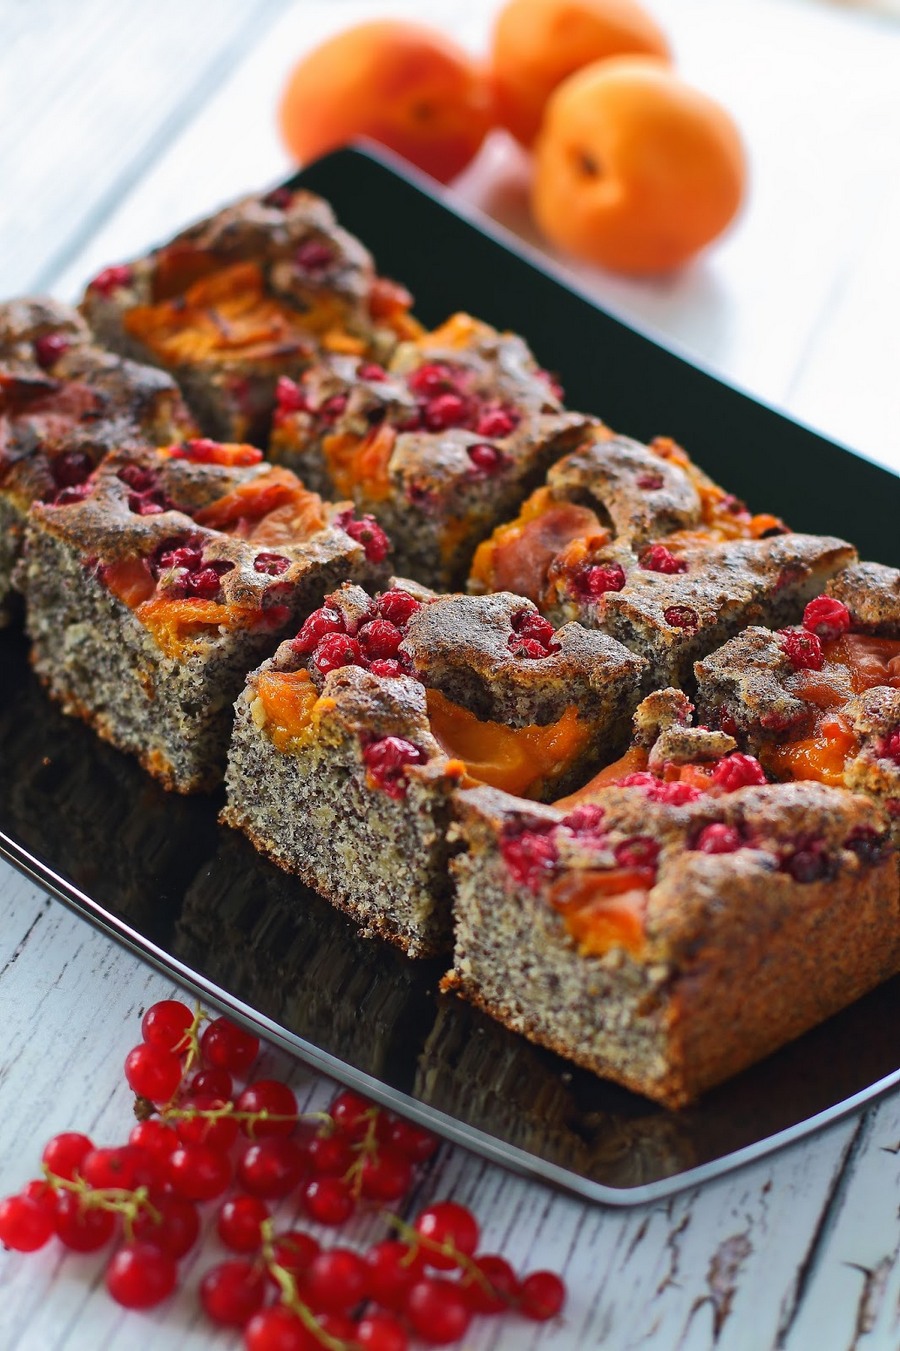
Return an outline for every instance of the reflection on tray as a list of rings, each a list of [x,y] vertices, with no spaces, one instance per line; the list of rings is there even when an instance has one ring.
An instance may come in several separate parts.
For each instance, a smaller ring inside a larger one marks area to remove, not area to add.
[[[895,1031],[900,1019],[900,977],[681,1113],[671,1113],[582,1071],[517,1037],[460,1001],[436,994],[441,963],[412,963],[381,941],[361,939],[352,923],[300,883],[263,860],[242,836],[218,827],[216,798],[185,799],[165,793],[134,764],[50,705],[29,672],[21,636],[0,633],[0,830],[91,896],[96,903],[229,996],[252,1006],[283,1029],[405,1094],[526,1153],[585,1178],[618,1189],[653,1183],[723,1157],[828,1109],[897,1070],[900,1060]]]
[[[418,1048],[433,1019],[433,991],[442,972],[441,963],[412,963],[383,941],[360,938],[354,924],[311,890],[261,857],[243,836],[223,828],[216,854],[188,889],[172,939],[173,954],[303,1039],[406,1092],[410,1089]]]
[[[147,939],[164,942],[173,916],[180,908],[184,890],[216,843],[216,808],[210,799],[186,798],[167,793],[129,758],[104,743],[76,719],[64,716],[43,692],[27,666],[26,645],[20,634],[0,633],[0,827],[101,905],[140,930]]]

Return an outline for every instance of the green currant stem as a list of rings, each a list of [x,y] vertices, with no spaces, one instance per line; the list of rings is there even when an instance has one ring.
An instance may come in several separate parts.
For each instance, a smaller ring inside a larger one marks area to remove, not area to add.
[[[174,1108],[184,1089],[189,1075],[201,1060],[199,1030],[203,1023],[211,1019],[196,1002],[192,1021],[172,1050],[175,1055],[186,1054],[178,1087],[166,1107],[160,1108],[144,1095],[136,1094],[134,1106],[135,1117],[140,1121],[148,1120],[158,1112],[163,1117],[167,1110]]]
[[[172,1102],[158,1109],[160,1118],[164,1123],[187,1120],[192,1121],[198,1120],[214,1122],[224,1118],[228,1118],[248,1125],[250,1138],[254,1138],[255,1127],[264,1122],[316,1123],[333,1122],[326,1113],[317,1112],[284,1114],[274,1113],[265,1108],[257,1112],[238,1110],[232,1102],[225,1102],[218,1108],[205,1108],[179,1107]]]
[[[204,1021],[209,1021],[210,1016],[204,1012],[199,1003],[195,1004],[193,1020],[174,1049],[177,1054],[187,1052],[182,1071],[182,1086],[201,1058],[199,1031]]]
[[[281,1293],[281,1302],[297,1316],[302,1323],[316,1338],[327,1351],[350,1351],[350,1344],[329,1334],[318,1322],[309,1306],[300,1298],[295,1280],[292,1274],[276,1262],[267,1259],[266,1265],[269,1273],[277,1284]]]
[[[55,1174],[45,1164],[43,1170],[48,1184],[55,1190],[69,1191],[77,1195],[85,1208],[105,1210],[122,1216],[127,1239],[131,1241],[133,1237],[133,1223],[140,1213],[144,1210],[156,1224],[162,1223],[162,1215],[150,1201],[147,1187],[143,1185],[133,1190],[122,1188],[93,1188],[81,1178],[67,1179]]]
[[[460,1269],[476,1284],[488,1294],[502,1299],[512,1306],[513,1302],[506,1293],[494,1286],[471,1257],[457,1248],[449,1238],[440,1243],[423,1235],[400,1217],[388,1212],[384,1218],[410,1245],[410,1251],[413,1256],[418,1248],[437,1253],[453,1260]]]
[[[367,1159],[373,1158],[377,1153],[377,1122],[380,1114],[377,1108],[369,1111],[365,1114],[367,1119],[366,1135],[352,1146],[356,1156],[344,1175],[343,1179],[349,1186],[354,1199],[358,1200],[361,1194],[362,1176],[362,1171]]]
[[[271,1216],[260,1223],[260,1240],[263,1258],[267,1264],[274,1261],[273,1242],[275,1234],[274,1223]]]

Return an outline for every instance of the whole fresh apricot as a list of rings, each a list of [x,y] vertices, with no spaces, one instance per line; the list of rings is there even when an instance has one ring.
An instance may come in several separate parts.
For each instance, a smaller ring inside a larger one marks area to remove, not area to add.
[[[279,108],[280,128],[289,151],[301,161],[312,159],[359,136],[367,136],[393,150],[444,183],[461,171],[477,152],[491,123],[491,96],[486,78],[466,52],[444,36],[413,23],[386,20],[363,23],[334,36],[301,59],[290,73]]]
[[[633,0],[510,0],[498,13],[493,32],[490,69],[498,119],[524,146],[530,146],[538,132],[546,103],[556,86],[580,68],[601,59],[628,54],[649,55],[668,61],[671,55],[667,38],[651,16]]]
[[[687,260],[724,230],[741,205],[748,170],[740,136],[731,116],[714,100],[683,82],[659,62],[632,58],[617,58],[589,66],[560,85],[550,100],[536,146],[531,202],[536,223],[551,242],[579,257],[623,273],[648,274],[666,272]]]

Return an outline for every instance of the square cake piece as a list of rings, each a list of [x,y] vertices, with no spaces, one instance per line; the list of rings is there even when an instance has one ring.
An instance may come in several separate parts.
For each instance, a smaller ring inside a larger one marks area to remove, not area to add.
[[[195,427],[173,380],[162,372],[100,350],[78,312],[49,298],[23,298],[0,304],[0,624],[8,618],[12,572],[20,549],[30,503],[53,500],[83,482],[102,457],[115,447],[164,444],[194,433]]]
[[[34,668],[52,696],[119,748],[131,753],[167,787],[183,792],[212,788],[221,779],[235,700],[247,671],[275,648],[282,633],[293,630],[327,590],[345,578],[377,579],[385,574],[388,540],[376,525],[354,519],[350,505],[325,503],[285,469],[264,464],[257,448],[195,440],[156,451],[114,453],[88,479],[61,499],[33,506],[18,581],[25,596]]]
[[[900,840],[900,572],[877,564],[861,563],[844,570],[829,582],[826,593],[807,604],[802,624],[777,631],[752,626],[697,664],[697,702],[700,715],[710,726],[723,728],[737,737],[742,746],[756,754],[769,775],[776,780],[816,780],[870,794],[890,811]]]
[[[399,346],[386,367],[352,358],[334,358],[311,368],[298,386],[283,382],[270,445],[271,457],[288,465],[318,489],[354,499],[358,509],[374,514],[396,542],[398,571],[443,591],[463,584],[476,546],[502,520],[513,514],[553,461],[575,445],[594,419],[563,409],[560,391],[518,335],[500,332],[468,315],[458,313],[437,329]]]
[[[296,376],[324,351],[348,352],[380,359],[391,351],[398,339],[420,331],[408,313],[412,299],[402,287],[376,275],[373,260],[362,244],[338,225],[328,204],[311,193],[280,187],[264,195],[244,198],[185,230],[144,258],[104,269],[87,287],[81,308],[101,341],[119,352],[166,368],[178,380],[204,431],[223,440],[265,443],[278,376]]]
[[[589,777],[592,769],[618,747],[640,693],[647,664],[605,636],[571,625],[556,633],[528,602],[509,595],[432,597],[423,589],[397,584],[374,599],[359,587],[346,586],[309,618],[298,635],[251,675],[238,703],[227,777],[228,802],[222,819],[244,831],[262,851],[357,919],[367,932],[383,934],[417,957],[446,947],[450,933],[449,829],[454,791],[461,782],[492,782],[535,797],[553,797]]]
[[[456,936],[453,968],[443,982],[513,1030],[583,1066],[672,1107],[681,1106],[845,1006],[897,971],[900,961],[897,864],[885,814],[867,799],[819,783],[750,786],[722,795],[701,794],[679,806],[638,787],[608,788],[592,802],[567,809],[534,805],[485,787],[458,793],[462,853],[456,859]]]

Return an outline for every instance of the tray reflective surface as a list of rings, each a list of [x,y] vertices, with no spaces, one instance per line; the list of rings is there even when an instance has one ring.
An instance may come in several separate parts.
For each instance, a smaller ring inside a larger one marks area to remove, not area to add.
[[[0,851],[67,903],[149,961],[309,1062],[494,1160],[599,1201],[624,1206],[658,1198],[769,1151],[834,1119],[900,1080],[900,1053],[894,1033],[900,1014],[900,977],[681,1113],[670,1113],[532,1046],[454,998],[437,994],[441,962],[412,963],[381,942],[360,939],[353,925],[308,889],[262,859],[242,837],[217,825],[218,797],[187,799],[165,793],[134,764],[49,704],[28,668],[26,643],[16,626],[0,635]],[[345,150],[321,162],[295,179],[330,198],[341,221],[373,249],[381,270],[397,276],[416,293],[418,314],[430,324],[463,307],[496,324],[525,332],[541,360],[561,374],[570,405],[586,408],[633,435],[675,434],[705,468],[760,509],[777,511],[797,526],[845,535],[867,556],[898,564],[895,523],[900,505],[900,480],[749,399],[625,327],[370,156]],[[804,492],[816,467],[847,485],[818,516]],[[756,469],[745,484],[748,455]]]

